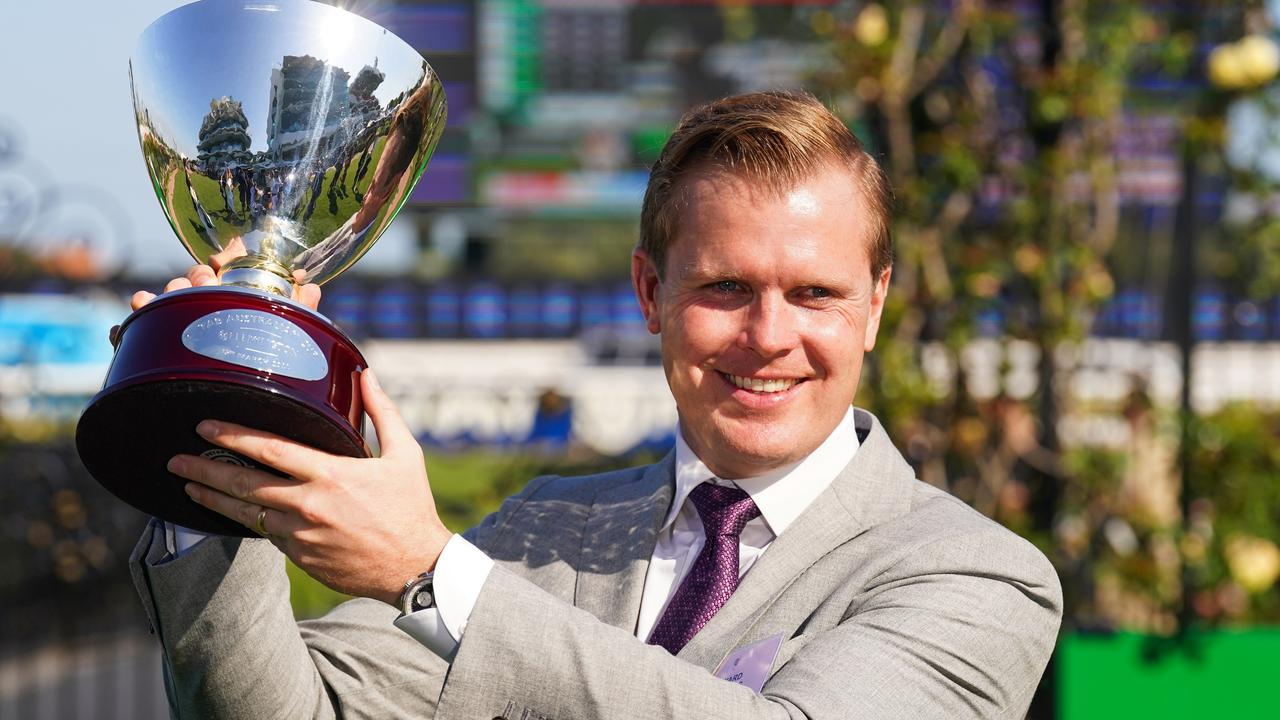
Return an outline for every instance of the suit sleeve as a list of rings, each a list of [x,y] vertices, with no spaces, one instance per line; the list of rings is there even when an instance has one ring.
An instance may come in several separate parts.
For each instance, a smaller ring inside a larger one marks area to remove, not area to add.
[[[131,570],[150,622],[162,646],[166,689],[173,718],[323,718],[432,717],[446,666],[438,657],[392,625],[399,612],[381,602],[365,599],[348,601],[321,619],[294,622],[283,556],[265,540],[210,537],[176,559],[168,556],[159,522],[151,523],[131,557]]]
[[[715,677],[707,669],[672,656],[557,599],[501,567],[492,572],[477,603],[440,698],[437,718],[611,718],[664,717],[733,718],[1022,718],[1053,647],[1060,618],[1061,596],[1056,575],[1038,550],[1004,530],[996,529],[948,537],[910,548],[855,597],[839,624],[822,631],[799,629],[783,646],[785,657],[760,694]]]
[[[130,560],[131,573],[149,621],[162,646],[165,685],[173,718],[342,718],[432,717],[448,665],[437,655],[393,625],[399,613],[384,603],[363,598],[347,602],[321,618],[296,623],[290,603],[284,556],[264,540],[211,536],[174,558],[168,554],[162,522],[153,519],[141,537]],[[551,478],[539,478],[466,534],[482,548],[502,526],[500,517],[520,507],[527,496]]]

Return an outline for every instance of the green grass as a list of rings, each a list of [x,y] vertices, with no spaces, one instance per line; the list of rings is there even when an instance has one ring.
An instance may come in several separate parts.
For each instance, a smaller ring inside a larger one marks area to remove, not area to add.
[[[217,182],[198,173],[190,174],[191,183],[199,201],[215,221],[226,221],[227,215],[224,202]],[[196,220],[195,209],[191,203],[189,194],[181,193],[182,187],[176,187],[175,192],[176,199],[185,199],[187,208],[191,213],[191,217]]]

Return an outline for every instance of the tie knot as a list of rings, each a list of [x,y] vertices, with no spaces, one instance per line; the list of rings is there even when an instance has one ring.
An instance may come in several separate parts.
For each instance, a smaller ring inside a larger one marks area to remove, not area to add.
[[[703,482],[693,489],[689,496],[698,512],[704,527],[705,534],[709,539],[713,536],[739,536],[747,522],[760,515],[760,511],[748,494],[737,487],[716,485],[710,482]]]

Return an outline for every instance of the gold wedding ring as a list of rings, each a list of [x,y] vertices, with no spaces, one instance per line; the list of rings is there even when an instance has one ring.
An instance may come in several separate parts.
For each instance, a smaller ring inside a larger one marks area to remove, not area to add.
[[[262,507],[257,515],[256,524],[256,532],[265,538],[269,538],[270,534],[265,527],[265,520],[267,513],[267,508]]]

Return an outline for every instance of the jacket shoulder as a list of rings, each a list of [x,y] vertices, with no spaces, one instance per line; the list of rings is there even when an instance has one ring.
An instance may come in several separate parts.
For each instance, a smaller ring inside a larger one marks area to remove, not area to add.
[[[537,501],[556,500],[588,501],[603,490],[616,488],[641,481],[657,465],[642,465],[586,475],[574,476],[547,475],[534,478],[516,497]]]
[[[1043,552],[1029,541],[976,510],[955,496],[919,480],[912,483],[909,508],[904,514],[876,529],[886,541],[897,545],[901,550],[899,564],[886,569],[886,575],[915,574],[934,568],[941,571],[956,570],[966,574],[981,575],[1034,589],[1042,601],[1061,611],[1061,584],[1056,570]]]

